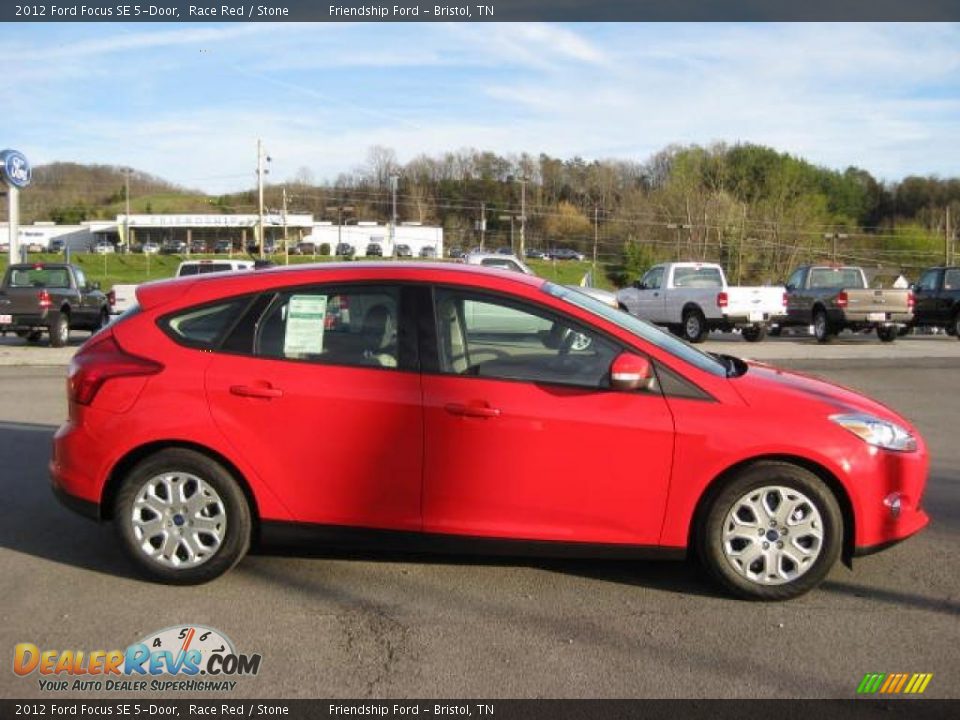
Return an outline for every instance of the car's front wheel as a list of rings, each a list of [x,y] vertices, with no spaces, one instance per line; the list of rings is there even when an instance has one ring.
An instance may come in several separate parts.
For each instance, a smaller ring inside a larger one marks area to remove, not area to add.
[[[722,585],[734,594],[748,599],[783,600],[799,596],[819,584],[839,557],[843,539],[843,520],[836,498],[820,478],[804,468],[782,462],[762,462],[742,470],[713,497],[706,508],[703,524],[697,538],[698,554],[711,575]]]
[[[245,554],[250,544],[251,514],[246,498],[234,477],[221,465],[205,455],[190,449],[176,448],[161,451],[142,460],[126,475],[116,496],[113,518],[125,551],[149,578],[172,584],[198,584],[214,579],[232,568]]]

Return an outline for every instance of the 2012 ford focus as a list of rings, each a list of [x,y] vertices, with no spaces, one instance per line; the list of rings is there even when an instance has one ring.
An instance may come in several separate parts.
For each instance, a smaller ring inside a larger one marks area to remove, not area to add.
[[[929,522],[920,504],[929,464],[924,442],[909,422],[878,402],[819,380],[699,350],[580,292],[529,276],[460,265],[364,263],[293,268],[165,281],[139,287],[136,306],[81,347],[68,370],[69,418],[56,433],[50,467],[54,489],[64,502],[94,519],[113,521],[125,550],[150,577],[170,583],[198,583],[217,577],[239,562],[251,544],[295,537],[347,544],[377,542],[429,551],[628,557],[697,555],[713,577],[735,595],[766,599],[793,598],[818,584],[838,558],[869,552],[910,536]]]

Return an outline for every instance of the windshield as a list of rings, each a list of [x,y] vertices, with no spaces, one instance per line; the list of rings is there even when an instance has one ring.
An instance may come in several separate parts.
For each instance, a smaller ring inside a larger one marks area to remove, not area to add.
[[[720,377],[728,377],[728,367],[717,358],[701,351],[688,343],[628,313],[605,304],[579,291],[554,284],[547,281],[541,288],[544,292],[586,310],[611,322],[633,334],[700,369]]]

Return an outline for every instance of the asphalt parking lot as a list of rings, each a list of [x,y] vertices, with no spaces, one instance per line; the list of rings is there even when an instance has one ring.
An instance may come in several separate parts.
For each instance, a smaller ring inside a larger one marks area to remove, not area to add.
[[[756,604],[729,599],[716,591],[691,563],[518,561],[442,557],[340,556],[319,550],[314,557],[254,555],[213,584],[186,589],[144,583],[133,575],[108,526],[98,526],[61,509],[49,491],[46,468],[51,434],[65,415],[64,366],[74,349],[26,348],[10,337],[0,343],[0,428],[0,653],[10,653],[19,641],[51,649],[119,649],[151,632],[172,625],[199,623],[221,629],[242,652],[263,654],[261,675],[240,681],[232,697],[851,697],[866,672],[934,672],[926,697],[960,697],[960,668],[956,650],[960,635],[960,443],[956,443],[960,408],[960,341],[940,336],[907,337],[888,347],[872,337],[850,336],[825,349],[808,338],[773,340],[758,344],[711,340],[704,349],[748,356],[798,368],[867,392],[905,414],[920,427],[931,448],[932,471],[925,504],[934,521],[926,532],[881,554],[856,560],[853,572],[839,565],[820,589],[787,604]],[[52,697],[38,688],[36,674],[26,679],[0,672],[0,697]]]

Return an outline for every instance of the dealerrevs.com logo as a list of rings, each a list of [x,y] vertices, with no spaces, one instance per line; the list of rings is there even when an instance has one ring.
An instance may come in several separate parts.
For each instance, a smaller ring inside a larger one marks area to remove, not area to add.
[[[72,650],[42,649],[32,642],[19,643],[14,647],[13,672],[22,677],[36,677],[41,691],[112,691],[116,692],[161,691],[231,691],[237,686],[237,678],[258,675],[261,664],[261,654],[237,654],[232,642],[219,630],[201,625],[172,626],[151,634],[122,650]]]

